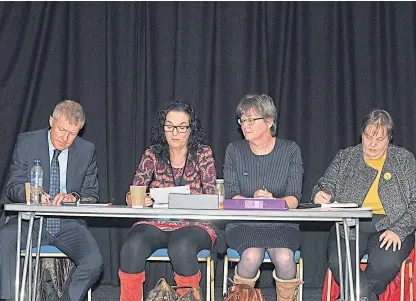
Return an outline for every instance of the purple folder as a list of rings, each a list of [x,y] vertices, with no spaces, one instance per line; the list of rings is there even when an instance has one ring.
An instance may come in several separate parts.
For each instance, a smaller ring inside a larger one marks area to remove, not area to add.
[[[253,198],[249,199],[225,199],[223,203],[224,209],[233,210],[287,210],[288,208],[285,200],[281,199],[256,199]]]

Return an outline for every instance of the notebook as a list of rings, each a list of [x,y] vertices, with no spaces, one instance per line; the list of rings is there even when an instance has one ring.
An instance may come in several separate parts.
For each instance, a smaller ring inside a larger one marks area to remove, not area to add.
[[[334,203],[325,204],[321,204],[321,207],[324,208],[357,208],[358,206],[358,204],[354,203],[344,203],[332,202]]]
[[[282,199],[278,199],[272,198],[273,199],[251,198],[247,198],[243,199],[224,199],[224,209],[235,210],[284,210],[288,209],[286,202]]]
[[[150,188],[150,196],[153,200],[154,201],[153,206],[155,208],[167,208],[168,206],[168,198],[170,193],[190,194],[190,189],[189,185],[185,185],[187,186],[179,186],[160,188]]]

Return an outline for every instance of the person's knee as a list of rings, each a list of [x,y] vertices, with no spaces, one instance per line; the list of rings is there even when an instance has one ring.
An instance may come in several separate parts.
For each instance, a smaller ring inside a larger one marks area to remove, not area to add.
[[[264,250],[260,248],[249,248],[244,251],[241,256],[241,261],[244,261],[244,264],[248,266],[258,266],[263,262],[264,256]]]
[[[131,258],[138,257],[145,252],[148,247],[149,249],[149,244],[144,241],[144,240],[137,237],[132,237],[134,238],[129,238],[123,245],[121,251],[120,257],[123,258]]]
[[[295,263],[293,251],[292,251],[289,249],[283,249],[285,250],[281,250],[274,252],[269,252],[271,253],[272,261],[277,265],[280,267],[284,267],[293,266]]]
[[[168,246],[168,254],[172,261],[173,260],[183,258],[188,259],[186,258],[195,257],[196,255],[197,249],[197,245],[185,236],[183,236],[178,239],[170,240]]]
[[[80,267],[85,270],[90,274],[92,278],[96,278],[100,275],[103,270],[103,258],[99,251],[98,253],[91,254],[84,258],[84,259],[79,267]]]

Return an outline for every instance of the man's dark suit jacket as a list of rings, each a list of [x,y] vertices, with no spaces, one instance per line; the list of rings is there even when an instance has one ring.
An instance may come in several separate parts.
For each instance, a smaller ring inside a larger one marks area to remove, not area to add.
[[[48,140],[48,129],[43,129],[35,131],[23,133],[18,136],[14,152],[10,178],[7,184],[7,196],[13,202],[26,202],[24,182],[30,182],[30,173],[35,159],[39,159],[43,170],[43,189],[49,193],[50,164]],[[93,144],[77,136],[73,143],[68,150],[68,161],[66,178],[66,182],[67,193],[77,192],[83,198],[94,198],[98,201],[99,193],[95,148]]]

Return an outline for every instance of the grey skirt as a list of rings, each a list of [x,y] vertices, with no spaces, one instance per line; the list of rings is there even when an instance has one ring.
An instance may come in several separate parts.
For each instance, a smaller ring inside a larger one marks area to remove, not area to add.
[[[295,252],[300,248],[300,232],[298,224],[282,223],[240,223],[238,224],[227,224],[226,229],[226,239],[228,246],[236,250],[240,255],[246,248],[288,248]]]

